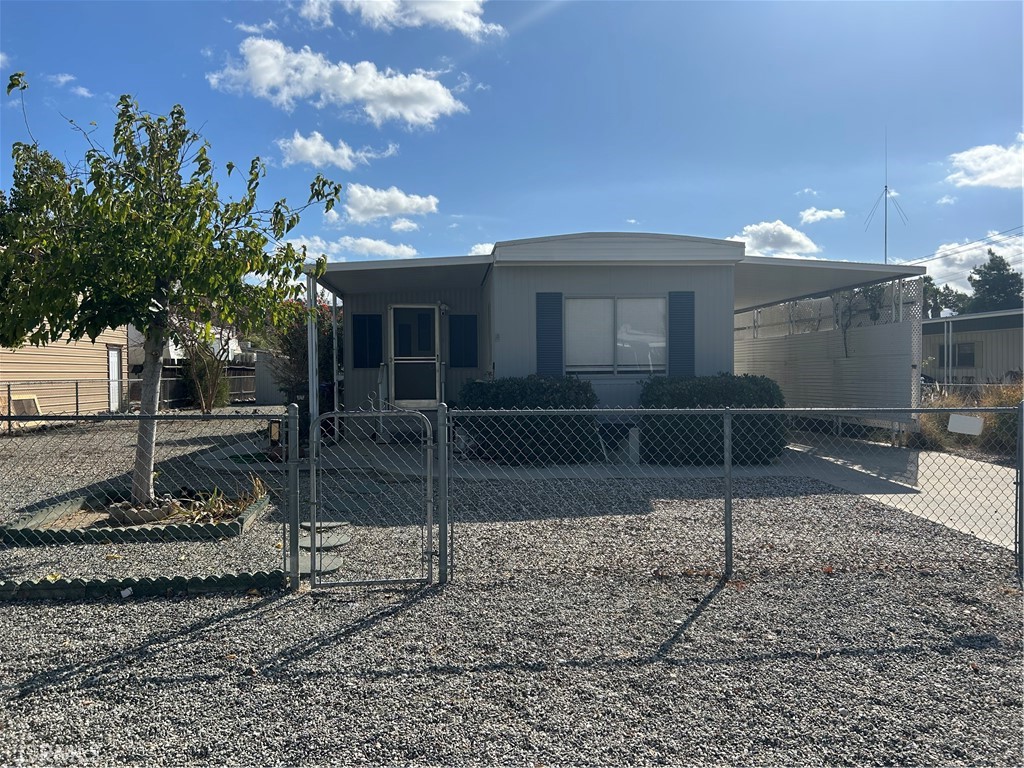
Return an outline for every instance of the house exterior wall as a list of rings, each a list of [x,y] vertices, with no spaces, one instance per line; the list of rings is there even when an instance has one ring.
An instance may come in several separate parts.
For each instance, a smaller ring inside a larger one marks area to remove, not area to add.
[[[40,347],[25,347],[17,349],[0,349],[0,408],[6,415],[8,384],[12,395],[36,395],[42,414],[75,414],[90,414],[109,411],[108,362],[108,349],[112,347],[121,349],[121,403],[126,400],[128,363],[126,328],[119,328],[102,332],[93,343],[87,340],[69,343],[59,341]]]
[[[352,316],[359,314],[380,314],[382,318],[384,361],[387,362],[390,317],[387,308],[392,305],[445,304],[449,309],[440,322],[440,347],[441,361],[445,364],[442,375],[442,399],[453,403],[464,382],[489,375],[491,361],[486,342],[490,332],[485,289],[480,287],[446,289],[442,291],[409,291],[368,294],[346,294],[343,298],[345,319],[343,352],[345,379],[344,406],[345,410],[357,410],[368,407],[372,393],[379,395],[378,369],[354,368]],[[474,368],[451,368],[446,365],[449,359],[448,314],[477,314],[478,348],[478,366]]]
[[[974,384],[1007,382],[1015,371],[1019,375],[1024,365],[1024,331],[1021,327],[990,330],[958,331],[956,324],[952,324],[953,331],[952,344],[975,343],[975,363],[973,367],[961,366],[951,368],[952,381],[945,383],[946,371],[939,364],[940,349],[947,341],[942,333],[928,333],[935,328],[943,329],[943,323],[929,324],[923,337],[922,372],[942,383]]]
[[[583,297],[666,297],[673,291],[693,291],[695,299],[695,375],[710,375],[733,370],[733,265],[585,265],[503,264],[499,261],[493,268],[492,310],[493,318],[491,339],[495,377],[524,376],[537,371],[535,302],[537,292],[559,292],[566,298]],[[592,382],[602,404],[610,407],[636,405],[645,375],[582,375]]]

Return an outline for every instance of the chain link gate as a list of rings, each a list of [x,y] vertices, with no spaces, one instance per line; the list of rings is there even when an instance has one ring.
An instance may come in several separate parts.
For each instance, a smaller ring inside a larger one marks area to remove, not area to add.
[[[397,584],[431,584],[434,580],[434,559],[437,555],[437,537],[434,529],[435,467],[433,426],[422,413],[402,411],[329,412],[312,421],[310,437],[310,473],[309,516],[299,523],[297,547],[302,574],[308,573],[313,587]]]

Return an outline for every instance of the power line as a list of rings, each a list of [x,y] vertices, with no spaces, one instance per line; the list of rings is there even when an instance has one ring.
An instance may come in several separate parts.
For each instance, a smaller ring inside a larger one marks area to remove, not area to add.
[[[976,240],[967,242],[923,258],[898,263],[912,265],[924,263],[948,257],[982,244],[994,245],[1014,239],[1024,230],[1024,225],[1019,225],[1013,228],[998,232]]]

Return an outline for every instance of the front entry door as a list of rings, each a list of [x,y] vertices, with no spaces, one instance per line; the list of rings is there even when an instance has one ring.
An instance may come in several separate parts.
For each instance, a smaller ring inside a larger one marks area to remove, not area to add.
[[[439,402],[440,377],[439,354],[439,314],[437,305],[420,305],[416,306],[393,306],[390,310],[390,389],[392,402],[402,408],[435,408]]]

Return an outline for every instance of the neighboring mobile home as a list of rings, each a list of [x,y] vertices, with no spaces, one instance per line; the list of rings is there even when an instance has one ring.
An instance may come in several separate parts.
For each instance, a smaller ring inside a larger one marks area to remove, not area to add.
[[[734,321],[736,314],[809,297],[919,276],[922,267],[746,257],[742,242],[662,234],[586,233],[499,242],[488,255],[338,263],[330,264],[318,283],[342,299],[345,314],[344,333],[345,408],[350,410],[385,403],[412,409],[435,409],[439,402],[457,403],[458,390],[468,380],[509,376],[575,374],[592,382],[603,406],[636,406],[643,382],[652,375],[707,375],[734,371]],[[909,395],[916,368],[908,342],[902,367],[895,373]]]
[[[923,374],[942,384],[982,384],[1020,382],[1024,364],[1024,307],[1010,310],[959,315],[922,321],[923,345]]]
[[[125,404],[127,373],[127,333],[125,327],[102,332],[94,342],[83,340],[69,343],[57,341],[41,347],[27,346],[17,349],[0,348],[0,412],[15,414],[21,407],[24,414],[32,413],[36,403],[41,414],[90,414],[121,410]]]

